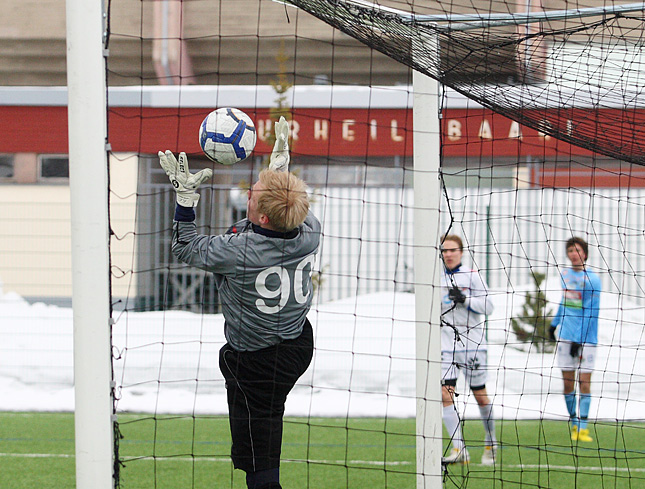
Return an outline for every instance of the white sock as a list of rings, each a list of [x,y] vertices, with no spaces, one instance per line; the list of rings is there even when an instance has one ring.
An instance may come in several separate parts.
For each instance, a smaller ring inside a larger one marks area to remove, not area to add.
[[[485,446],[492,446],[496,445],[495,426],[493,415],[493,407],[492,403],[485,406],[479,406],[480,413],[481,417],[485,430]]]
[[[454,404],[443,407],[442,418],[449,436],[452,441],[454,447],[461,450],[465,445],[460,424],[459,417]]]

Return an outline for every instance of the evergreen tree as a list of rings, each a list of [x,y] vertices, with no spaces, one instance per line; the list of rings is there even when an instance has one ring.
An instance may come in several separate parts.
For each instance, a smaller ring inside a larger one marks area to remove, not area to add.
[[[511,318],[511,325],[514,333],[520,342],[529,343],[535,346],[538,352],[548,352],[553,351],[554,343],[549,337],[550,320],[551,310],[547,310],[547,301],[546,296],[541,286],[547,275],[533,271],[531,274],[535,284],[535,290],[527,292],[520,316]]]

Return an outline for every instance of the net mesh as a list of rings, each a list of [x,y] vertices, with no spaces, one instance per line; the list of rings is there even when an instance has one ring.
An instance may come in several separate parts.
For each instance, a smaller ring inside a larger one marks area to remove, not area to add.
[[[416,427],[416,373],[414,232],[430,223],[415,223],[412,106],[411,68],[440,80],[441,156],[438,234],[455,233],[464,239],[464,265],[480,271],[496,310],[486,318],[488,355],[484,365],[499,445],[496,465],[480,464],[487,438],[478,403],[462,375],[456,387],[456,407],[472,462],[449,466],[442,475],[444,487],[478,488],[497,486],[637,488],[643,482],[643,327],[645,179],[640,152],[640,12],[627,12],[466,29],[425,16],[454,14],[453,24],[515,11],[516,6],[501,2],[420,5],[393,1],[391,6],[409,8],[412,16],[357,1],[289,0],[299,11],[264,1],[207,1],[173,2],[177,31],[154,31],[164,17],[153,10],[166,2],[113,3],[108,68],[110,95],[112,290],[116,310],[113,331],[121,486],[126,487],[245,487],[244,474],[232,468],[225,382],[218,368],[218,351],[225,343],[219,299],[212,275],[182,265],[170,253],[170,237],[175,195],[158,163],[157,150],[187,151],[192,171],[211,167],[215,177],[201,186],[197,220],[199,232],[218,235],[246,213],[246,190],[267,163],[273,121],[282,113],[292,121],[292,168],[312,187],[312,209],[323,225],[322,246],[315,272],[316,296],[309,317],[316,333],[314,361],[288,398],[281,472],[284,487],[347,488],[413,488],[423,473],[414,450],[419,437]],[[603,286],[598,355],[592,383],[591,444],[573,443],[553,343],[548,338],[548,325],[562,297],[561,273],[569,266],[564,243],[573,235],[585,237],[590,247],[589,269],[600,275]],[[234,105],[253,117],[260,138],[253,157],[231,167],[216,166],[202,155],[196,139],[199,123],[212,109]],[[453,435],[443,431],[444,455],[450,455]],[[127,51],[137,62],[120,64]],[[327,23],[361,42],[329,29]]]
[[[450,9],[439,10],[437,6],[425,8],[414,3],[409,12],[397,12],[366,2],[326,0],[288,0],[294,5],[401,63],[436,79],[482,105],[543,133],[601,154],[643,165],[645,154],[637,142],[643,138],[643,79],[642,54],[644,17],[641,11],[612,13],[610,9],[588,16],[580,17],[576,9],[551,21],[548,16],[540,23],[522,22],[522,15],[517,13],[514,21],[498,27],[490,19],[495,13],[484,4],[469,18],[482,20],[465,22],[439,22],[440,14],[457,18],[463,6],[449,3]],[[509,6],[504,3],[499,8],[508,11]]]

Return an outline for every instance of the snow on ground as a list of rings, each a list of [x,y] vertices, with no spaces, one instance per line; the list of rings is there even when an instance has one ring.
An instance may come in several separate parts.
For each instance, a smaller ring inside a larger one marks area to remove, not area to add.
[[[316,352],[311,366],[287,400],[287,414],[309,416],[382,416],[411,417],[415,415],[415,348],[414,295],[403,293],[382,292],[314,306],[309,316],[316,335]],[[118,411],[173,413],[226,414],[224,383],[218,367],[218,352],[223,343],[223,318],[219,315],[202,315],[185,312],[116,312],[114,330],[115,376],[118,386]],[[0,401],[0,410],[29,411],[72,411],[74,407],[72,309],[40,304],[29,304],[18,295],[0,290],[0,388],[4,394]],[[553,353],[528,352],[509,331],[508,320],[524,301],[523,289],[512,294],[504,291],[491,291],[496,310],[489,318],[489,379],[487,386],[495,404],[495,417],[509,419],[546,418],[567,419],[562,395],[560,372],[554,368]],[[601,301],[600,342],[592,390],[594,395],[591,417],[613,420],[645,419],[645,342],[643,323],[645,311],[622,301],[621,297],[604,294]],[[479,417],[477,405],[460,382],[458,403],[467,417]],[[557,303],[556,295],[548,299]]]

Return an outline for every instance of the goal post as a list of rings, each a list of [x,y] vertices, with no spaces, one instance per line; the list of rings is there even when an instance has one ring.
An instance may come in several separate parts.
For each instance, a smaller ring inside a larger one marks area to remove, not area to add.
[[[441,311],[439,242],[441,189],[439,176],[440,164],[440,125],[438,108],[439,82],[416,71],[413,73],[414,181],[414,235],[416,350],[416,389],[417,480],[417,489],[438,489],[442,487],[441,472],[442,437],[441,395],[440,385],[441,373],[440,315]]]
[[[76,489],[108,489],[113,487],[112,369],[111,365],[108,194],[107,156],[106,149],[107,119],[104,48],[103,39],[103,8],[101,0],[66,0],[69,162],[72,262],[72,292],[74,339],[75,429]]]

